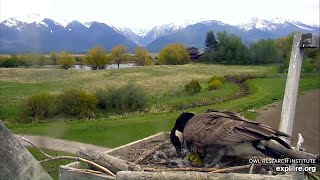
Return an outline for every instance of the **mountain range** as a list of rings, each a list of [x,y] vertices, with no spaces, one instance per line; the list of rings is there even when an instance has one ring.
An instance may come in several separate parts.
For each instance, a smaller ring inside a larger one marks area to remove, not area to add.
[[[67,22],[65,21],[58,21],[48,18],[32,17],[28,19],[9,18],[0,23],[0,53],[10,54],[11,53],[21,53],[63,51],[63,50],[75,53],[84,53],[94,46],[99,45],[109,50],[113,47],[121,44],[127,46],[131,53],[137,45],[145,47],[152,52],[159,52],[166,44],[178,42],[183,43],[187,48],[192,46],[203,49],[206,33],[210,30],[215,32],[222,31],[226,31],[234,34],[240,37],[245,44],[249,44],[260,39],[264,39],[268,38],[273,39],[285,36],[294,32],[309,32],[319,34],[320,29],[319,25],[308,25],[301,22],[275,19],[271,20],[261,20],[257,18],[253,18],[250,22],[244,24],[236,25],[227,24],[216,20],[198,22],[181,26],[172,23],[154,27],[148,31],[144,31],[136,32],[129,28],[111,26],[104,23],[94,21],[92,22],[82,23],[78,21]]]

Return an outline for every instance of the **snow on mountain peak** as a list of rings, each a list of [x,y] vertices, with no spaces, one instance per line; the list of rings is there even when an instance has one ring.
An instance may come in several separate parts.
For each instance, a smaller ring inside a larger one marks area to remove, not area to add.
[[[278,18],[267,20],[260,19],[256,17],[254,17],[248,22],[247,22],[237,25],[241,28],[247,31],[254,29],[264,30],[268,30],[269,31],[274,30],[279,27],[280,24],[283,24],[287,22],[287,21],[281,18]]]
[[[53,18],[55,19],[54,22],[57,23],[65,28],[70,22],[66,20],[58,18]]]
[[[10,18],[4,21],[3,21],[6,26],[10,27],[17,26],[17,27],[22,25],[18,22],[22,22],[24,24],[36,23],[38,25],[48,26],[44,21],[44,20],[49,18],[44,18],[44,17],[38,14],[28,14],[28,15],[16,17]],[[66,27],[69,23],[68,21],[57,18],[54,19],[56,20],[49,19],[52,20],[54,24],[59,26]]]
[[[1,22],[8,27],[18,27],[20,23],[19,24],[19,20],[18,22],[15,18],[8,18],[10,19],[6,19],[5,21]]]
[[[145,37],[150,30],[151,29],[139,28],[120,28],[121,30],[125,30],[126,31],[130,30],[134,33],[141,37]]]
[[[0,23],[2,24],[6,26],[6,27],[13,28],[17,29],[19,31],[23,29],[27,23],[23,22],[20,21],[15,18],[11,18],[7,19]]]
[[[41,16],[38,14],[30,14],[23,16],[15,17],[16,20],[27,23],[30,24],[28,23],[32,23],[34,22],[39,23],[45,19],[45,18]]]
[[[84,22],[86,23],[82,23],[85,27],[90,28],[93,22]]]
[[[270,21],[277,24],[282,24],[288,21],[282,18],[273,18],[275,19],[271,19]]]

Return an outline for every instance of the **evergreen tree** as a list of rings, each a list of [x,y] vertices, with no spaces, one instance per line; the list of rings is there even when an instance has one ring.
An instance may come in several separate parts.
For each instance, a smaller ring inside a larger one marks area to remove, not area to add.
[[[208,31],[206,36],[205,43],[205,51],[208,52],[212,50],[216,51],[218,48],[218,41],[217,41],[213,32],[214,31]]]

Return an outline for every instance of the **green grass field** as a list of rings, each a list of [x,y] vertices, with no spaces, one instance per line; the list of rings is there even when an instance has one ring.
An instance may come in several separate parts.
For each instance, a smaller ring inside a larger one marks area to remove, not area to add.
[[[17,118],[21,110],[20,105],[23,100],[27,97],[41,93],[56,93],[73,88],[82,89],[88,92],[94,92],[99,89],[104,89],[110,87],[118,87],[132,82],[141,85],[147,92],[149,99],[149,105],[148,112],[167,112],[178,109],[185,106],[188,107],[203,103],[210,104],[219,98],[227,98],[239,90],[238,86],[231,83],[225,84],[221,90],[217,91],[207,91],[204,89],[198,94],[194,96],[187,96],[184,92],[184,85],[188,83],[192,78],[198,80],[203,84],[205,89],[206,82],[210,77],[219,75],[220,76],[231,74],[258,74],[271,72],[275,69],[274,66],[231,66],[215,65],[189,64],[178,66],[151,66],[121,69],[116,69],[100,71],[83,71],[55,69],[23,68],[8,69],[4,68],[0,68],[0,119],[6,120]]]
[[[42,163],[41,164],[54,180],[58,180],[59,174],[59,166],[61,165],[65,165],[71,162],[73,162],[69,160],[57,160],[53,161],[50,161]],[[32,155],[38,160],[42,160],[47,158],[40,152],[40,151],[35,148],[31,147],[27,147],[27,148]],[[61,155],[70,156],[74,156],[74,154],[67,153],[65,152],[49,150],[50,149],[42,149],[44,152],[52,156],[63,156]]]
[[[71,140],[109,147],[114,147],[125,144],[138,139],[163,131],[169,131],[172,127],[176,119],[182,110],[170,111],[135,113],[127,115],[114,115],[107,118],[99,118],[92,120],[68,120],[66,119],[55,122],[27,124],[9,124],[9,128],[15,133],[21,133],[45,135],[58,138]],[[272,72],[273,67],[268,66],[264,67],[256,66],[248,66],[249,69],[263,70],[271,73],[269,78],[252,79],[245,82],[249,88],[250,93],[246,96],[220,103],[213,103],[212,105],[196,107],[187,109],[189,111],[198,113],[211,109],[230,110],[247,114],[249,117],[254,118],[255,114],[246,113],[248,109],[258,108],[271,103],[276,99],[282,100],[284,91],[286,78],[282,75],[277,76]],[[320,87],[320,79],[317,73],[301,79],[300,88],[301,92]],[[226,84],[220,91],[216,91],[214,95],[221,94],[220,98],[232,94],[238,90],[228,92],[234,84]],[[169,102],[160,102],[166,104],[179,104],[185,102],[182,100],[170,99],[171,96],[162,95],[164,101],[167,97]],[[206,76],[202,75],[199,71],[197,76],[204,76],[203,81],[215,74],[205,72]],[[189,65],[181,68],[188,68],[194,65]],[[212,69],[217,68],[213,65],[209,65]],[[186,100],[190,99],[198,97],[187,97]],[[245,67],[239,66],[239,69]],[[104,72],[96,72],[99,74]],[[204,96],[200,94],[196,96]],[[173,67],[174,68],[180,68],[182,67]],[[185,79],[186,83],[189,80]],[[203,65],[199,65],[201,68]],[[228,66],[222,68],[228,68]],[[230,68],[236,68],[232,66]],[[152,75],[149,79],[152,79]]]
[[[253,120],[258,115],[247,110],[260,108],[275,101],[282,100],[284,92],[286,79],[285,74],[279,74],[275,73],[276,66],[233,66],[191,64],[180,66],[152,66],[123,69],[116,69],[104,71],[83,71],[52,69],[0,69],[0,119],[4,120],[11,131],[17,133],[41,135],[93,144],[108,147],[116,147],[162,131],[170,131],[176,119],[182,111],[200,113],[210,109],[229,110],[242,113],[248,118]],[[108,114],[98,113],[96,119],[86,120],[69,119],[64,117],[59,117],[48,121],[28,124],[21,124],[11,123],[20,115],[20,104],[28,97],[41,93],[58,93],[71,88],[79,88],[91,93],[99,89],[113,86],[117,87],[130,82],[136,82],[145,89],[149,97],[148,101],[149,107],[145,112],[125,114]],[[230,82],[225,83],[219,90],[209,91],[205,90],[207,80],[213,76],[231,75],[254,74],[258,75],[267,74],[267,78],[251,79],[244,82],[249,88],[249,94],[239,97],[237,96],[241,90],[239,86]],[[299,92],[320,88],[320,79],[319,74],[302,75],[300,83]],[[54,179],[58,179],[58,173],[59,165],[66,164],[72,161],[61,160],[53,161],[42,164]],[[200,93],[192,96],[184,93],[184,86],[192,79],[199,80],[203,88]],[[37,149],[27,147],[37,160],[46,159]],[[46,153],[54,156],[61,155],[73,155],[68,153],[44,149]]]

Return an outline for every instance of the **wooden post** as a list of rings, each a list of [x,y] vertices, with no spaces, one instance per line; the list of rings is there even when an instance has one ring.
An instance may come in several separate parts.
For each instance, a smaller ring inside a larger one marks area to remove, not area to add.
[[[299,33],[294,36],[291,54],[289,68],[287,78],[284,98],[282,108],[280,124],[279,130],[288,134],[288,135],[292,135],[292,133],[296,104],[298,90],[301,70],[303,54],[303,50],[300,46],[301,38],[301,33]],[[289,143],[291,142],[286,141]]]
[[[11,133],[5,126],[1,120],[0,123],[0,179],[8,179],[8,180],[12,179],[19,180],[30,179],[53,180],[50,176],[46,171],[40,164],[31,154]]]
[[[320,48],[319,41],[319,36],[309,33],[305,34],[297,33],[294,37],[293,41],[291,54],[289,67],[286,84],[284,98],[282,108],[280,124],[279,126],[279,130],[288,134],[288,135],[292,135],[292,132],[294,120],[296,106],[296,102],[298,93],[299,84],[303,55],[303,48]],[[285,139],[284,140],[290,144],[290,140]]]

